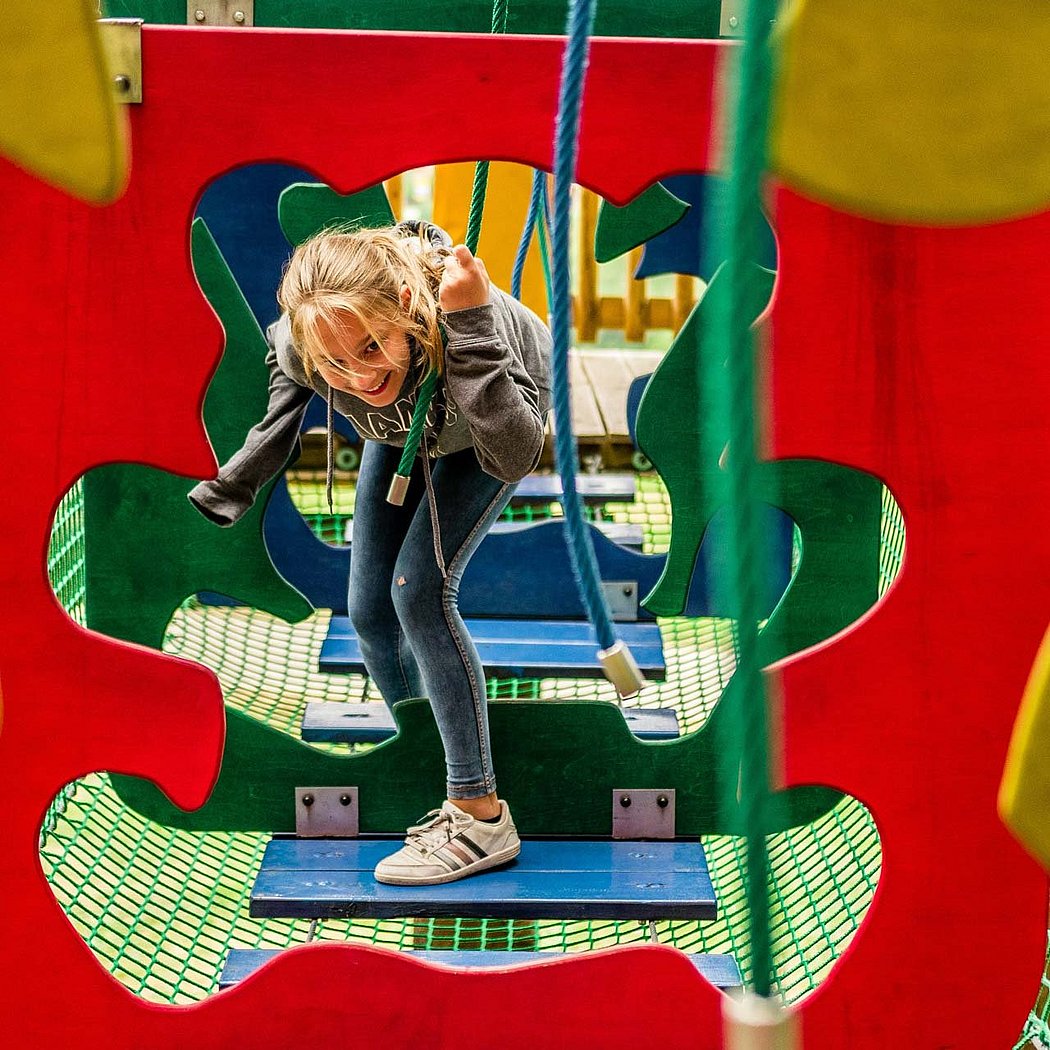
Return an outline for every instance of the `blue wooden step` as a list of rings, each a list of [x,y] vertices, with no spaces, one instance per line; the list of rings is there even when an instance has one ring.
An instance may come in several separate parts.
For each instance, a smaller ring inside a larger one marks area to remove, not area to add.
[[[391,918],[410,916],[527,919],[716,919],[718,906],[701,843],[681,841],[642,842],[628,841],[525,840],[519,857],[504,867],[443,885],[415,887],[383,885],[374,879],[375,864],[400,846],[397,838],[363,838],[342,840],[274,839],[268,845],[251,894],[250,915],[256,918],[325,918],[340,917]]]
[[[567,958],[567,953],[528,951],[484,951],[421,950],[404,953],[413,959],[450,966],[469,968],[502,968]],[[232,949],[228,954],[219,982],[219,989],[229,988],[243,980],[281,953],[282,949]],[[706,979],[720,989],[729,990],[739,987],[742,982],[738,966],[733,956],[708,954],[687,954],[688,959]],[[579,958],[582,953],[573,953],[572,958]]]
[[[620,546],[639,550],[643,547],[644,531],[641,525],[628,523],[607,521],[596,521],[590,523],[608,539]],[[562,523],[564,519],[547,519],[543,522],[529,521],[497,521],[490,527],[488,535],[497,536],[512,535],[536,528],[548,520]],[[353,531],[353,518],[345,520],[343,542],[352,545]]]
[[[587,503],[631,502],[635,500],[637,487],[635,474],[631,473],[578,474],[576,481],[576,488],[582,500]],[[562,495],[561,477],[556,474],[530,474],[520,482],[511,499],[511,504],[548,503],[557,501]]]
[[[301,738],[308,743],[378,743],[395,736],[396,727],[393,715],[388,707],[382,702],[355,704],[339,702],[312,702],[307,704],[301,727]],[[622,709],[627,728],[641,740],[660,740],[675,739],[681,734],[676,711],[672,708],[630,708]],[[555,703],[558,701],[537,701],[543,703]]]
[[[475,643],[486,674],[493,677],[535,678],[558,677],[602,677],[602,671],[597,659],[598,642],[593,627],[587,622],[519,620],[473,619],[464,621]],[[349,618],[333,616],[319,659],[319,670],[325,673],[364,673],[365,669],[359,643]],[[666,672],[661,636],[657,625],[648,621],[617,624],[621,637],[630,648],[644,678],[662,681]]]

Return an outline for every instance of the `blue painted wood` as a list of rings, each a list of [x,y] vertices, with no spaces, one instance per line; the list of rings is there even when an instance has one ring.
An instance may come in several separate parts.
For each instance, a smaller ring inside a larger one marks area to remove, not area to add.
[[[710,241],[710,231],[714,229],[709,197],[720,192],[720,179],[714,176],[700,175],[678,175],[659,180],[663,186],[681,200],[690,204],[690,208],[680,221],[646,242],[641,261],[635,273],[636,278],[672,273],[700,276],[708,282],[722,260],[716,258]],[[769,269],[776,269],[776,242],[768,223],[763,216],[761,220],[759,256],[755,261]]]
[[[301,738],[308,743],[377,743],[393,737],[396,731],[393,715],[384,703],[355,704],[336,702],[313,702],[306,705],[301,728]],[[622,710],[629,730],[640,739],[649,740],[677,739],[680,732],[676,710],[669,708],[636,708]]]
[[[577,959],[587,953],[565,953],[530,951],[448,951],[435,950],[404,953],[410,958],[442,965],[465,968],[502,968],[555,961],[570,958]],[[232,949],[228,954],[219,982],[219,989],[229,988],[245,979],[281,953],[281,949]],[[723,991],[738,988],[742,983],[740,972],[733,956],[706,954],[687,954],[688,959],[705,979]],[[642,1003],[647,1009],[655,1004],[651,999]]]
[[[485,672],[490,677],[535,678],[556,677],[601,677],[603,673],[597,658],[597,643],[577,639],[549,640],[543,637],[543,623],[527,622],[534,629],[532,641],[505,639],[484,639],[472,634]],[[366,673],[357,634],[329,636],[322,645],[318,667],[324,673]],[[660,681],[665,677],[666,669],[661,645],[631,645],[631,651],[644,677]]]
[[[623,502],[634,502],[637,489],[635,475],[624,473],[607,473],[603,474],[582,474],[577,477],[577,490],[581,498],[588,503]],[[526,477],[518,485],[512,498],[512,504],[537,503],[550,503],[558,500],[562,494],[561,478],[556,474],[534,474]]]
[[[268,846],[251,894],[250,913],[253,917],[323,918],[340,917],[389,918],[411,916],[484,918],[619,919],[672,918],[710,920],[717,917],[717,902],[700,842],[628,842],[556,840],[526,840],[520,856],[506,867],[445,885],[418,887],[386,886],[374,880],[374,866],[397,847],[397,839],[360,838],[351,840],[314,840],[274,839]]]
[[[498,618],[470,619],[464,621],[474,641],[503,642],[581,643],[596,647],[597,640],[594,628],[587,621],[541,621]],[[618,625],[621,637],[627,644],[644,648],[659,648],[663,644],[659,626],[652,622],[629,622]],[[334,616],[330,620],[328,638],[346,638],[357,637],[348,616]]]
[[[609,521],[597,521],[590,523],[610,540],[618,545],[635,549],[640,551],[643,545],[644,531],[641,525]],[[538,522],[512,521],[497,521],[490,529],[490,535],[509,535],[523,532],[537,526]],[[348,519],[344,527],[343,542],[351,545],[353,534],[353,519]],[[556,519],[559,523],[563,525],[563,519]]]
[[[276,296],[283,266],[292,250],[278,223],[278,202],[281,192],[291,184],[312,178],[308,172],[285,164],[259,163],[233,170],[218,178],[205,189],[196,212],[204,218],[251,309],[264,330],[278,315]]]

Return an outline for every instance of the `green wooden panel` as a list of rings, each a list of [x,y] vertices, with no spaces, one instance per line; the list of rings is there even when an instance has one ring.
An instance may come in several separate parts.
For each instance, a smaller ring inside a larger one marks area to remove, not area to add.
[[[262,517],[273,482],[262,491],[253,508],[236,525],[222,529],[207,521],[187,500],[187,493],[197,482],[142,465],[114,464],[93,469],[84,478],[88,626],[106,635],[159,649],[170,617],[186,597],[201,590],[219,591],[294,623],[313,612],[308,602],[275,572],[262,540]],[[197,219],[192,228],[192,255],[199,282],[226,328],[226,347],[204,402],[204,420],[219,462],[227,460],[241,445],[248,430],[266,413],[268,382],[265,338],[202,219]]]
[[[720,813],[715,781],[724,744],[721,720],[688,737],[673,742],[644,744],[632,736],[616,706],[598,702],[491,702],[490,720],[495,766],[499,771],[501,795],[510,801],[519,830],[532,835],[610,835],[613,788],[676,788],[677,830],[680,835],[743,831],[743,821]],[[122,798],[141,813],[165,825],[190,830],[294,830],[294,790],[296,786],[356,785],[360,791],[361,829],[368,832],[401,831],[445,796],[444,753],[428,701],[418,700],[396,705],[399,736],[367,752],[345,756],[323,753],[228,708],[227,745],[219,780],[206,806],[191,814],[176,808],[149,781],[113,776]],[[841,795],[823,788],[803,788],[780,793],[773,799],[770,832],[813,821],[836,804]]]
[[[324,184],[296,183],[282,191],[278,204],[279,223],[290,244],[298,245],[322,230],[336,226],[379,227],[392,225],[396,220],[382,184],[351,194],[343,196]]]
[[[606,263],[642,244],[675,225],[685,214],[690,206],[671,193],[659,183],[655,183],[625,205],[620,208],[602,200],[596,225],[594,251],[598,263]]]
[[[396,4],[379,0],[254,0],[254,22],[255,26],[447,32],[490,32],[492,22],[492,0],[415,0]],[[634,0],[604,0],[598,6],[594,31],[595,36],[718,38],[722,0],[657,0],[643,5]],[[508,33],[564,34],[568,5],[566,0],[518,0],[509,4]],[[104,0],[102,7],[105,17],[138,17],[149,23],[186,25],[186,4],[180,0]]]

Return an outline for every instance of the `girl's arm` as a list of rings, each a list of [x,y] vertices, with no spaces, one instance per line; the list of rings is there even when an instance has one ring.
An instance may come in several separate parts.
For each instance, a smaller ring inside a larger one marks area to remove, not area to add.
[[[444,313],[448,340],[446,352],[446,385],[454,403],[467,419],[481,467],[489,474],[510,484],[519,481],[537,467],[543,447],[546,415],[549,405],[549,364],[551,340],[549,332],[539,319],[500,291],[493,289],[488,304]]]
[[[284,468],[297,446],[302,419],[313,392],[297,383],[279,367],[273,333],[277,325],[271,325],[267,332],[268,351],[266,361],[269,371],[269,405],[264,419],[250,430],[241,449],[222,465],[216,478],[201,482],[188,493],[188,499],[206,518],[221,526],[231,526],[251,508],[260,489]]]

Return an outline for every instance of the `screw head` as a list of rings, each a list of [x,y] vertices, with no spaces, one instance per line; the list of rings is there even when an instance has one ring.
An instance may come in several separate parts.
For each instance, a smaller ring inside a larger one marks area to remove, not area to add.
[[[739,23],[738,17],[734,15],[731,15],[728,21],[731,28],[736,28]]]
[[[656,799],[658,807],[662,809],[666,808],[669,804],[669,798],[665,795],[661,795]]]
[[[345,807],[349,806],[352,801],[352,797],[349,793],[345,793],[340,796],[340,804]]]
[[[131,83],[130,78],[123,74],[119,74],[113,77],[115,88],[122,94],[127,94],[131,88]]]
[[[305,807],[309,807],[313,805],[314,801],[314,796],[311,794],[305,794],[302,799],[302,803]]]
[[[206,15],[203,9],[196,9],[194,13],[194,17],[197,22],[204,22],[206,19]]]
[[[233,16],[234,20],[237,24],[243,24],[246,19],[245,13],[240,10],[235,11]]]
[[[631,797],[625,794],[621,796],[619,801],[622,808],[629,808],[632,803]]]

